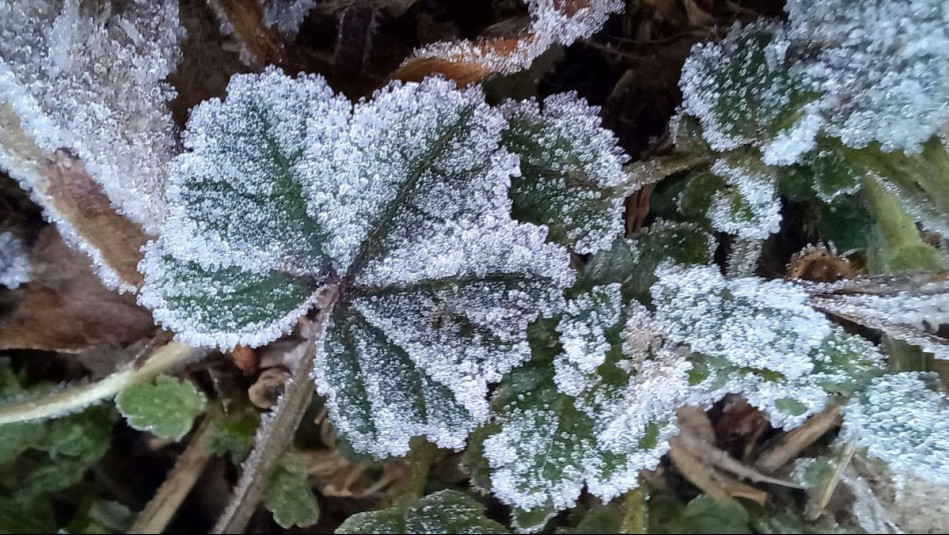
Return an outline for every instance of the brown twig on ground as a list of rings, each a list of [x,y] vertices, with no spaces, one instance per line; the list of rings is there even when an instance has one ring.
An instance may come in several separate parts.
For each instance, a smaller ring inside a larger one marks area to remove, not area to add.
[[[191,491],[212,456],[207,447],[207,442],[210,432],[212,419],[207,416],[193,436],[189,445],[179,457],[174,467],[151,500],[141,512],[128,532],[133,534],[146,533],[162,533],[174,516],[181,504]]]
[[[809,446],[831,429],[840,424],[841,408],[837,405],[833,405],[822,412],[810,418],[801,426],[781,436],[779,440],[763,452],[755,463],[756,468],[767,473],[774,472],[796,457]]]

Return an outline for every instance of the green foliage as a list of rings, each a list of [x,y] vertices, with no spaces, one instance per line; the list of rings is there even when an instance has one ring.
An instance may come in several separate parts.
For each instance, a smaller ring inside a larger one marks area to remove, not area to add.
[[[263,504],[273,515],[275,521],[283,528],[300,527],[308,527],[318,523],[320,511],[318,503],[311,487],[306,473],[291,465],[285,463],[274,472],[264,495]]]
[[[109,405],[99,405],[56,420],[11,424],[0,427],[0,533],[54,532],[59,529],[55,508],[63,504],[72,504],[75,500],[73,489],[82,482],[89,468],[100,459],[110,447],[113,427],[117,419],[116,411]],[[0,405],[12,401],[44,394],[49,391],[49,387],[41,384],[27,387],[5,359],[0,359]],[[76,511],[77,519],[82,511]]]
[[[416,501],[401,504],[380,511],[359,513],[350,517],[336,530],[336,534],[376,533],[380,534],[445,533],[472,534],[499,534],[510,533],[500,524],[484,517],[484,506],[462,492],[447,490],[426,496]]]
[[[706,495],[702,495],[690,501],[683,510],[680,518],[673,524],[674,528],[669,532],[674,533],[707,534],[752,533],[750,526],[750,516],[746,509],[736,500],[724,501],[716,501]]]
[[[181,381],[166,375],[160,375],[154,382],[132,385],[121,392],[116,399],[116,406],[132,427],[137,430],[150,432],[159,437],[175,440],[180,440],[189,432],[196,417],[204,412],[207,401],[204,395],[189,381]]]
[[[210,425],[207,447],[212,454],[220,456],[228,456],[236,464],[242,462],[250,452],[253,446],[253,442],[257,429],[260,424],[260,413],[249,406],[243,409],[235,410],[222,415],[215,416]]]

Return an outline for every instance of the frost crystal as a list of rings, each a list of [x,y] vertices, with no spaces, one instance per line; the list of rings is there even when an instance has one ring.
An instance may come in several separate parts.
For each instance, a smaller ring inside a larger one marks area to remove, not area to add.
[[[931,390],[928,384],[939,382],[933,374],[898,373],[884,375],[874,380],[863,395],[854,399],[846,406],[842,435],[855,442],[858,447],[867,448],[869,455],[885,461],[894,473],[911,475],[937,484],[949,484],[949,400],[944,393]]]
[[[316,76],[287,77],[272,68],[263,74],[234,76],[225,101],[211,100],[194,109],[184,139],[188,152],[173,160],[168,191],[173,208],[159,240],[149,246],[143,263],[146,279],[140,302],[154,309],[156,319],[190,343],[228,347],[237,344],[262,345],[285,333],[315,301],[317,289],[324,283],[337,284],[340,293],[323,348],[317,355],[314,379],[338,430],[359,450],[380,456],[405,454],[411,437],[423,435],[443,447],[460,448],[471,429],[487,417],[487,385],[530,356],[524,332],[531,321],[560,309],[563,289],[573,281],[565,249],[546,243],[546,229],[512,221],[507,193],[511,175],[518,173],[517,159],[501,148],[502,114],[488,106],[477,88],[460,91],[450,82],[434,78],[419,84],[393,83],[353,107]]]
[[[623,232],[622,214],[626,192],[621,186],[628,178],[622,167],[627,159],[612,133],[602,127],[597,108],[590,106],[573,92],[546,97],[542,107],[535,101],[509,103],[503,108],[510,124],[502,136],[504,147],[520,156],[522,175],[513,180],[511,194],[514,204],[514,216],[518,219],[548,226],[553,241],[573,247],[578,253],[590,253],[609,248],[614,238]]]
[[[9,232],[0,232],[0,284],[9,288],[14,289],[30,280],[30,264],[25,250],[22,243],[16,236]]]
[[[310,11],[316,3],[316,0],[262,0],[263,14],[263,21],[265,25],[275,27],[282,33],[289,36],[294,36],[298,33],[300,26]]]
[[[4,124],[4,129],[18,127],[48,155],[63,147],[77,154],[119,211],[151,232],[156,231],[164,212],[164,168],[175,147],[174,127],[167,103],[175,93],[163,79],[176,67],[180,34],[177,2],[173,0],[90,3],[73,0],[1,0],[0,5],[0,106],[8,106],[20,123]],[[17,152],[4,144],[0,149],[0,163],[29,190],[36,170],[15,157]]]
[[[588,37],[600,29],[611,14],[624,10],[624,2],[620,0],[527,0],[532,20],[526,36],[519,39],[481,42],[440,42],[420,48],[414,54],[414,58],[436,58],[458,63],[472,63],[489,73],[511,74],[528,68],[538,56],[555,44],[569,46],[579,39]]]
[[[821,110],[827,117],[826,131],[851,147],[862,148],[875,141],[881,143],[883,149],[918,152],[927,140],[938,133],[949,120],[949,10],[943,0],[835,0],[818,2],[810,0],[790,0],[787,4],[791,39],[801,41],[818,50],[816,60],[802,66],[808,80],[822,95]]]

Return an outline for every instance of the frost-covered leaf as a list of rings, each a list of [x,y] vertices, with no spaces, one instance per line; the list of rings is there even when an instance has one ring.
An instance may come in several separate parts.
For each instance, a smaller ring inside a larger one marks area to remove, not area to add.
[[[579,39],[588,37],[600,29],[610,15],[624,10],[624,3],[619,0],[526,0],[532,21],[529,28],[515,37],[488,39],[469,41],[438,42],[418,49],[401,67],[396,75],[417,74],[421,68],[423,75],[438,73],[448,76],[464,84],[476,82],[492,74],[510,74],[527,69],[542,54],[554,45],[569,46]]]
[[[292,469],[288,466],[278,468],[273,474],[263,498],[263,504],[273,515],[274,519],[281,527],[288,529],[295,526],[302,528],[312,526],[318,522],[320,513],[319,505],[308,480],[308,475],[303,467],[298,470]]]
[[[780,280],[766,281],[755,278],[725,279],[715,266],[688,267],[664,265],[657,270],[658,280],[652,289],[653,302],[657,306],[656,319],[661,331],[672,340],[686,345],[699,355],[693,359],[692,379],[697,388],[693,398],[710,404],[728,393],[742,394],[750,404],[765,412],[775,427],[795,427],[825,406],[829,395],[847,396],[861,389],[878,371],[882,357],[874,345],[859,336],[849,336],[808,305],[808,293],[799,286]]]
[[[546,229],[512,221],[507,194],[510,178],[518,172],[517,159],[501,147],[502,113],[487,106],[479,89],[458,90],[449,82],[432,78],[420,84],[394,83],[354,106],[332,93],[321,78],[303,75],[292,79],[272,69],[262,74],[235,76],[225,101],[208,101],[194,110],[184,139],[189,152],[173,161],[169,187],[170,217],[160,239],[147,250],[142,302],[155,309],[156,318],[188,342],[223,347],[264,344],[287,332],[315,301],[321,283],[336,284],[340,293],[313,376],[339,432],[359,450],[378,456],[405,454],[411,437],[423,435],[444,447],[461,448],[469,431],[487,416],[486,387],[530,355],[524,332],[529,322],[558,308],[563,290],[573,279],[565,249],[545,243]]]
[[[510,533],[500,524],[484,517],[484,507],[466,494],[457,491],[445,490],[427,496],[417,501],[399,505],[381,511],[357,513],[349,518],[336,530],[336,534],[354,534],[358,533],[375,534],[451,533],[466,534],[499,534]]]
[[[879,142],[883,149],[916,152],[949,121],[949,13],[941,0],[834,0],[827,2],[792,0],[786,6],[789,18],[790,38],[808,43],[815,49],[816,60],[804,66],[805,77],[823,94],[820,111],[828,117],[824,129],[851,147],[862,148],[873,142]]]
[[[609,248],[613,238],[623,233],[622,216],[626,192],[622,186],[628,178],[622,167],[627,158],[617,144],[616,138],[601,126],[597,108],[590,106],[573,92],[546,97],[542,105],[535,101],[509,103],[505,109],[508,125],[502,137],[504,147],[520,157],[521,176],[512,179],[511,196],[515,218],[548,226],[551,240],[571,247],[578,253],[589,253]]]
[[[842,435],[862,448],[866,448],[870,456],[885,461],[895,474],[906,474],[935,483],[949,484],[949,399],[944,392],[938,389],[938,381],[934,374],[897,373],[883,375],[875,379],[861,396],[856,397],[845,407]]]
[[[543,516],[574,505],[584,487],[605,502],[638,485],[638,471],[654,468],[668,447],[667,439],[675,433],[675,410],[687,401],[689,363],[679,354],[661,343],[646,309],[632,301],[619,323],[617,319],[618,291],[615,286],[575,303],[576,314],[568,313],[558,326],[565,348],[549,347],[554,334],[535,331],[535,360],[510,373],[492,399],[492,421],[475,436],[480,442],[468,456],[468,465],[483,472],[485,462],[490,475],[478,481],[498,498],[529,513],[540,511]],[[567,346],[610,330],[596,345],[609,353],[591,358],[602,363],[598,366],[582,360],[578,363],[566,351]],[[604,305],[608,312],[593,310]]]
[[[0,232],[0,284],[9,288],[14,289],[30,280],[30,266],[28,257],[21,241],[16,236],[9,232]]]
[[[191,382],[178,380],[166,375],[160,375],[153,384],[145,383],[133,385],[123,390],[116,398],[116,406],[134,429],[150,432],[160,437],[175,440],[183,438],[191,429],[194,419],[204,411],[206,404],[206,397],[197,390]]]
[[[916,346],[940,359],[949,359],[949,340],[939,334],[940,326],[949,324],[949,282],[938,276],[921,276],[909,284],[899,284],[897,278],[888,276],[829,284],[805,285],[810,295],[809,304],[819,310],[882,332],[894,338]]]
[[[775,165],[790,165],[815,146],[815,138],[821,125],[821,119],[813,102],[817,96],[790,67],[790,61],[786,58],[787,46],[784,28],[772,24],[757,23],[742,27],[734,26],[722,42],[696,45],[684,65],[680,84],[683,94],[683,111],[699,120],[704,138],[713,150],[722,152],[748,145],[762,149],[764,163]]]
[[[156,231],[164,211],[164,169],[175,147],[174,127],[167,103],[175,93],[163,79],[174,69],[178,58],[178,6],[176,1],[87,3],[76,0],[3,0],[0,5],[0,106],[13,111],[12,117],[3,113],[4,129],[21,129],[45,156],[66,147],[79,156],[120,212],[150,231]],[[0,165],[28,189],[36,177],[36,158],[22,159],[21,145],[12,146],[5,142],[0,147]]]

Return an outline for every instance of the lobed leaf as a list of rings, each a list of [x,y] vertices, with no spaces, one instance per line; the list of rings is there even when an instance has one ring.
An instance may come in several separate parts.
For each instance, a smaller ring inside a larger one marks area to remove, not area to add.
[[[295,526],[303,528],[315,525],[319,521],[320,510],[315,494],[310,486],[306,472],[299,468],[295,470],[285,466],[277,469],[273,474],[263,499],[263,504],[273,515],[275,521],[286,530]]]
[[[206,398],[188,381],[183,382],[166,375],[161,375],[152,383],[140,383],[125,388],[116,398],[116,406],[132,427],[137,430],[150,432],[159,437],[177,441],[184,437],[191,429],[194,419],[203,412],[206,406]]]

